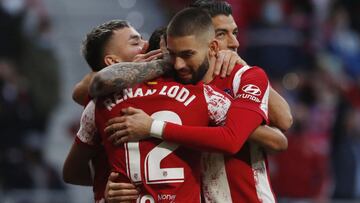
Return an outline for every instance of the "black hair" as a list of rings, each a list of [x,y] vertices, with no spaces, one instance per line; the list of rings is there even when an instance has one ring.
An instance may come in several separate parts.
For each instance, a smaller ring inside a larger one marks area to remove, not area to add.
[[[173,17],[168,26],[167,31],[167,35],[169,36],[176,37],[180,37],[192,35],[195,35],[199,36],[200,34],[207,33],[214,33],[213,27],[212,23],[211,18],[207,12],[201,9],[197,8],[185,8],[179,12]]]
[[[162,38],[163,36],[165,40],[166,38],[166,31],[167,27],[166,26],[162,26],[158,28],[151,34],[151,35],[148,42],[149,42],[149,46],[147,50],[147,52],[161,48],[160,47],[161,36]]]
[[[104,54],[104,50],[107,43],[112,36],[114,31],[117,30],[122,29],[126,27],[130,27],[130,25],[127,21],[121,20],[111,20],[94,28],[87,34],[85,39],[82,44],[82,54],[88,64],[93,71],[98,71],[106,66],[103,60]]]
[[[225,15],[227,16],[232,15],[232,9],[230,4],[224,1],[220,0],[197,0],[191,4],[190,5],[189,7],[198,8],[204,9],[205,10],[209,13],[211,17],[214,17],[218,15]]]

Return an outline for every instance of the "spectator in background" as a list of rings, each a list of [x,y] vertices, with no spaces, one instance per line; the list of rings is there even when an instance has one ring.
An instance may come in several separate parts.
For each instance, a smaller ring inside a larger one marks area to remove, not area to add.
[[[57,63],[51,47],[49,41],[43,40],[50,36],[50,27],[49,18],[43,5],[41,0],[0,0],[0,81],[0,88],[1,92],[0,97],[0,134],[2,138],[0,153],[0,163],[1,167],[0,183],[0,187],[6,190],[17,189],[63,189],[63,185],[57,173],[46,161],[43,157],[43,145],[38,145],[44,142],[48,121],[59,100],[59,85]]]
[[[26,2],[22,1],[0,0],[0,45],[1,43],[0,50],[0,57],[12,58],[13,59],[22,54],[23,48],[24,37],[22,31],[22,27],[25,15],[25,3]]]
[[[0,124],[2,141],[0,147],[0,171],[0,187],[6,190],[14,189],[51,188],[62,189],[63,186],[58,176],[53,168],[47,164],[43,158],[41,147],[41,137],[30,133],[34,130],[33,121],[36,116],[33,110],[34,100],[27,87],[28,79],[18,72],[15,64],[8,60],[0,59]]]

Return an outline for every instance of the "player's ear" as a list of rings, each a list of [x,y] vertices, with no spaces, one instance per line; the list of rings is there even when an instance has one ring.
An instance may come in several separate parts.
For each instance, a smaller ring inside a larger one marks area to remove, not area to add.
[[[215,39],[214,39],[210,42],[209,47],[209,53],[210,57],[212,56],[216,56],[219,51],[219,44],[217,40]]]
[[[121,62],[120,61],[118,57],[114,55],[110,54],[108,56],[107,54],[104,58],[104,62],[106,65],[107,66],[117,63]]]

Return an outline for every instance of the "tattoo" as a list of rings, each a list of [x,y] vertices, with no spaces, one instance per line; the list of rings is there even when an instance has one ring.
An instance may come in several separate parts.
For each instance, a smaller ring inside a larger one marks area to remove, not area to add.
[[[138,63],[126,62],[117,63],[107,67],[97,73],[91,83],[89,88],[89,92],[90,96],[95,97],[99,97],[103,96],[131,87],[136,84],[141,83],[153,79],[162,75],[171,69],[172,65],[166,60],[154,60],[156,61]]]

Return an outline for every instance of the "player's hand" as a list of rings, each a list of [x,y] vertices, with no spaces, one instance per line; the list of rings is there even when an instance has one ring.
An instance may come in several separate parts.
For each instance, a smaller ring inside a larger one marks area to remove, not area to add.
[[[134,107],[130,107],[122,110],[124,116],[114,118],[109,120],[105,129],[105,133],[109,134],[108,140],[112,142],[116,146],[121,144],[125,142],[138,141],[145,138],[149,137],[151,126],[153,120],[150,116],[140,109],[132,108]]]
[[[120,183],[116,181],[118,176],[118,174],[114,172],[112,172],[109,176],[104,195],[107,202],[110,203],[119,203],[132,202],[137,199],[140,193],[136,186],[131,183]]]
[[[222,50],[217,53],[216,59],[214,64],[209,64],[214,66],[214,73],[212,73],[216,76],[220,74],[222,75],[219,75],[223,78],[230,75],[235,65],[235,64],[246,65],[248,64],[234,51],[228,50]]]
[[[134,58],[133,62],[146,62],[158,59],[163,57],[163,53],[161,49],[155,49],[157,50],[153,50],[147,53],[141,54],[136,55]]]

